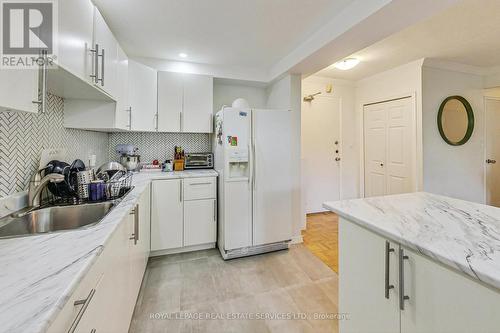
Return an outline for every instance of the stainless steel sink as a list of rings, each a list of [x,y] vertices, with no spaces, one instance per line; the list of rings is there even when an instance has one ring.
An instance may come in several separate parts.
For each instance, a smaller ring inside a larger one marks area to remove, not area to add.
[[[0,219],[0,238],[7,238],[67,230],[75,229],[95,224],[99,222],[108,214],[115,204],[115,202],[103,202],[101,203],[96,203],[68,206],[54,206],[35,210],[19,216],[13,215]]]

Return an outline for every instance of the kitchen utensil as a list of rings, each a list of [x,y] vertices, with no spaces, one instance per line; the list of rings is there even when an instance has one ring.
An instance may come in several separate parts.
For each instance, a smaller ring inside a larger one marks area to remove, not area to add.
[[[57,183],[49,183],[47,187],[52,194],[58,197],[64,198],[68,197],[72,197],[76,195],[75,188],[72,186],[70,177],[71,175],[70,165],[68,163],[56,160],[53,160],[48,163],[45,171],[45,175],[52,173],[60,174],[64,175],[65,179],[63,182]]]
[[[97,171],[97,176],[101,179],[102,175],[105,174],[110,178],[118,171],[122,171],[127,172],[126,168],[119,163],[117,162],[109,162],[100,166]]]
[[[77,173],[78,195],[80,199],[85,199],[89,198],[89,185],[93,180],[94,182],[94,174],[93,170],[84,170],[86,171],[81,171]]]

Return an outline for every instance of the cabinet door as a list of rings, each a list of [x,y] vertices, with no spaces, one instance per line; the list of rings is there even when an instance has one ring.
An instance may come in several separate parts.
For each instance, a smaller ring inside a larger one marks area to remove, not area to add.
[[[181,121],[183,106],[183,82],[185,74],[166,72],[158,72],[158,131],[163,132],[181,132]]]
[[[137,131],[156,131],[157,123],[157,72],[153,69],[137,62],[129,59],[129,74],[128,78],[129,82],[129,102],[132,114],[131,119],[132,130]]]
[[[16,69],[0,69],[0,111],[21,111],[37,113],[38,111],[38,104],[33,103],[33,101],[38,101],[38,82],[39,72],[38,70]]]
[[[117,55],[118,59],[117,64],[117,97],[115,119],[115,128],[120,129],[130,129],[131,113],[130,107],[128,101],[128,57],[118,44]]]
[[[213,78],[208,76],[196,75],[185,75],[184,80],[183,116],[182,123],[182,132],[203,133],[212,133],[213,115]]]
[[[160,180],[152,182],[152,198],[151,221],[151,250],[154,251],[183,247],[183,210],[182,187],[182,180]]]
[[[216,241],[216,200],[196,200],[192,201],[184,201],[184,246],[189,246],[213,243]]]
[[[385,239],[344,219],[340,219],[339,230],[339,285],[339,312],[349,314],[349,320],[339,320],[339,331],[343,333],[369,333],[374,332],[391,333],[400,331],[400,312],[398,304],[397,248],[395,244],[389,243],[389,249],[395,249],[388,255],[388,263],[386,263],[386,243]],[[386,275],[388,279],[388,285],[395,286],[389,290],[388,298],[385,297],[386,287]],[[385,267],[389,268],[387,273]]]
[[[59,28],[58,47],[58,58],[57,63],[75,75],[92,82],[91,74],[92,68],[92,56],[90,51],[93,47],[94,6],[90,0],[73,0],[71,1],[62,1],[58,2],[58,10],[59,14],[58,19]]]
[[[142,268],[143,274],[146,267],[148,260],[150,252],[151,230],[151,190],[149,185],[141,197],[139,203],[139,227],[140,233],[138,243],[140,247],[142,260]]]
[[[475,281],[426,258],[410,250],[403,248],[405,254],[409,259],[404,261],[404,285],[405,293],[409,298],[405,303],[405,308],[401,312],[401,333],[408,333],[425,332],[458,333],[479,332],[490,333],[499,331],[500,319],[498,312],[500,308],[500,293],[484,286]]]
[[[112,96],[116,96],[117,94],[116,74],[117,68],[117,50],[118,44],[113,34],[109,28],[99,10],[95,6],[94,25],[94,44],[99,46],[98,66],[97,71],[99,82],[97,82],[97,86],[101,88]]]

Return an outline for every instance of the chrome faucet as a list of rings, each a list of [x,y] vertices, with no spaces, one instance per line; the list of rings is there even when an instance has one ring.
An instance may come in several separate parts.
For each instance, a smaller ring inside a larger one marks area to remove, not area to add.
[[[36,208],[40,206],[42,190],[50,183],[60,183],[65,180],[65,176],[61,174],[53,173],[49,174],[42,178],[41,179],[40,173],[44,170],[40,170],[32,177],[28,194],[29,206],[30,209]]]

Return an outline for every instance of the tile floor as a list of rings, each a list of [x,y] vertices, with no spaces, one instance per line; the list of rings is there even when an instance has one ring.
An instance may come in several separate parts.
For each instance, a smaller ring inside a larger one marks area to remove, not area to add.
[[[293,245],[290,250],[228,261],[224,262],[216,250],[209,250],[150,259],[130,329],[131,333],[142,332],[154,333],[159,332],[236,332],[240,333],[293,332],[338,332],[338,321],[334,319],[314,319],[315,314],[329,315],[337,313],[337,295],[338,282],[337,275],[303,245]],[[276,315],[287,316],[299,316],[293,319],[269,318]],[[196,319],[199,315],[214,317],[211,319]],[[226,319],[230,316],[241,316],[236,319]],[[252,320],[247,316],[259,316]]]

